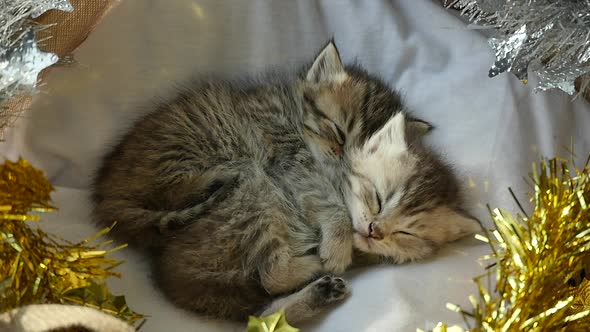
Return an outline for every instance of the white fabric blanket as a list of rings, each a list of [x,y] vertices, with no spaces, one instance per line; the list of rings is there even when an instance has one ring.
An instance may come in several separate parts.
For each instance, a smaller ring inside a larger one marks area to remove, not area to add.
[[[584,130],[590,125],[590,108],[584,99],[574,100],[559,91],[537,94],[509,74],[487,79],[487,72],[493,58],[485,39],[443,8],[437,1],[421,0],[334,0],[330,1],[204,0],[127,0],[114,10],[76,53],[79,65],[73,69],[55,70],[46,82],[31,111],[15,125],[0,152],[12,158],[22,155],[44,170],[59,189],[53,199],[61,211],[47,216],[41,226],[70,240],[79,240],[97,230],[88,222],[87,181],[100,156],[132,120],[144,112],[151,97],[169,92],[173,83],[199,73],[243,74],[256,72],[270,66],[293,66],[309,60],[330,37],[334,36],[345,62],[357,61],[404,93],[408,103],[417,114],[437,127],[428,139],[453,162],[465,181],[470,200],[469,210],[490,224],[485,204],[517,210],[506,188],[511,186],[524,204],[529,190],[523,180],[540,156],[566,155],[573,137],[580,161],[590,152],[590,133]],[[303,331],[413,331],[417,328],[431,328],[439,321],[461,323],[460,317],[444,308],[447,301],[469,307],[467,296],[476,290],[470,279],[483,271],[476,260],[489,249],[475,240],[466,240],[442,250],[436,257],[420,263],[377,267],[347,273],[353,289],[353,296],[317,321],[301,326]],[[132,309],[151,316],[142,331],[243,331],[246,327],[205,320],[172,306],[150,282],[147,264],[130,249],[116,254],[127,262],[118,269],[124,277],[110,282],[114,291],[124,293]]]

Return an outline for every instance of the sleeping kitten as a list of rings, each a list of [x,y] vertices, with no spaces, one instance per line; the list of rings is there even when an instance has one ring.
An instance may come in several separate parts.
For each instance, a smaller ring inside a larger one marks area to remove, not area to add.
[[[419,139],[420,135],[412,137],[405,127],[404,114],[400,112],[361,147],[352,149],[349,153],[352,164],[345,201],[352,217],[355,247],[365,252],[374,253],[389,258],[397,263],[423,258],[431,254],[444,243],[456,240],[478,230],[479,226],[475,219],[469,216],[462,210],[458,182],[450,168],[441,161],[439,157],[422,145]]]
[[[451,241],[473,230],[474,221],[456,212],[458,203],[455,180],[445,166],[416,143],[429,125],[405,116],[400,98],[384,84],[358,68],[343,67],[334,43],[325,47],[305,74],[288,82],[263,82],[250,86],[219,82],[187,89],[177,99],[162,105],[135,124],[106,158],[96,176],[93,187],[94,217],[103,226],[119,221],[111,233],[118,239],[150,250],[155,268],[155,277],[167,296],[180,306],[210,316],[241,320],[266,308],[265,314],[285,306],[288,320],[294,324],[313,316],[332,303],[342,300],[349,291],[344,280],[330,275],[342,273],[352,262],[353,243],[360,249],[400,261],[422,257],[444,242]],[[403,231],[412,235],[402,234],[396,224],[403,221]]]
[[[353,258],[356,267],[387,262],[398,263],[419,259],[431,254],[445,243],[459,239],[480,229],[478,222],[463,212],[457,181],[449,167],[434,154],[421,144],[420,138],[432,128],[429,124],[415,119],[408,121],[403,110],[399,110],[385,125],[359,146],[352,146],[344,151],[345,156],[352,166],[346,176],[343,197],[352,216],[353,230],[345,224],[327,223],[331,230],[323,233],[319,252],[325,254],[332,266],[332,271],[340,271],[349,267]],[[284,308],[289,320],[303,320],[317,314],[318,308],[326,308],[317,304],[318,293],[322,294],[326,292],[324,284],[329,279],[325,277],[312,283],[300,291],[274,301],[262,314],[267,315]],[[352,254],[353,247],[363,253]]]

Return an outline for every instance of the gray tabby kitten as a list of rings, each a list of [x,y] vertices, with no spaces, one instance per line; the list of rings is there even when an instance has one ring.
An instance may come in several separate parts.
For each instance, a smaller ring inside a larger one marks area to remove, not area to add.
[[[267,81],[245,86],[224,82],[213,82],[185,90],[174,100],[161,106],[136,123],[104,161],[96,176],[93,187],[94,217],[101,226],[119,222],[111,233],[118,239],[151,251],[157,282],[171,300],[182,307],[213,317],[242,320],[253,314],[266,314],[284,307],[290,323],[297,324],[344,298],[349,291],[344,280],[333,276],[341,274],[353,263],[353,249],[399,262],[421,258],[431,253],[439,246],[473,232],[478,224],[461,212],[457,181],[447,166],[420,144],[419,138],[431,128],[427,123],[406,116],[399,96],[380,81],[357,67],[344,67],[334,44],[330,41],[304,74],[288,82]]]

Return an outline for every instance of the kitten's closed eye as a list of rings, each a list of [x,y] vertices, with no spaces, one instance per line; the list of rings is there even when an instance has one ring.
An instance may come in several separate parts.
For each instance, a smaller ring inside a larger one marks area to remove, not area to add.
[[[378,205],[378,209],[377,214],[381,213],[382,209],[382,205],[383,203],[380,195],[376,189],[375,191],[376,201]]]
[[[344,145],[346,138],[344,133],[340,128],[340,127],[333,122],[329,120],[329,124],[332,130],[337,141],[340,145]]]
[[[376,187],[374,185],[372,190],[369,195],[368,193],[366,196],[366,203],[372,215],[378,215],[382,210],[382,205],[383,203],[380,195]]]

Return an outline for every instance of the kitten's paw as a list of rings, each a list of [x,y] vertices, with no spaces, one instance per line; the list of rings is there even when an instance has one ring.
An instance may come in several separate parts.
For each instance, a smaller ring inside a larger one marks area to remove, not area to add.
[[[340,301],[344,299],[350,292],[349,288],[346,281],[341,278],[329,276],[325,276],[313,282],[311,290],[312,290],[316,304],[321,305],[327,304]]]
[[[339,244],[338,245],[324,246],[320,247],[320,257],[322,261],[324,269],[327,273],[338,275],[342,275],[347,268],[352,264],[353,249],[352,246]]]

